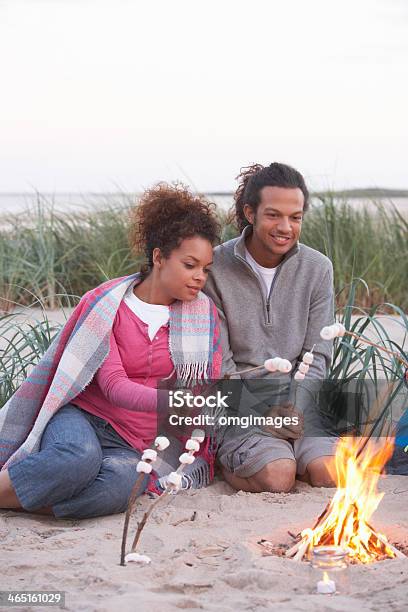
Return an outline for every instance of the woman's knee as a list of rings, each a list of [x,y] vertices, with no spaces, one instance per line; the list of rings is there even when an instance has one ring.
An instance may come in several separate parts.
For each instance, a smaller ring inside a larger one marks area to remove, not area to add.
[[[56,463],[60,468],[60,474],[75,486],[79,484],[85,486],[95,479],[101,467],[102,459],[102,450],[98,440],[91,439],[81,442],[73,440],[61,442],[56,442],[53,446],[52,453]]]
[[[121,457],[105,457],[102,462],[102,465],[99,476],[102,480],[106,491],[109,494],[105,496],[105,514],[124,512],[127,508],[130,495],[139,475],[136,471],[136,465],[138,460],[134,461]],[[147,487],[150,478],[147,474],[140,484],[137,495],[141,495]]]
[[[102,462],[102,451],[100,443],[92,426],[79,408],[69,404],[60,409],[50,420],[45,430],[41,440],[40,452],[49,454],[50,460],[54,463],[55,467],[70,483],[79,481],[85,485],[97,476]]]

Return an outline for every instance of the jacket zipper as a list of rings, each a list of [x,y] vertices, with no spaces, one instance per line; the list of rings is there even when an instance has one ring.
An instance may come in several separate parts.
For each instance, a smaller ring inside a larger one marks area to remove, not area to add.
[[[235,256],[245,264],[255,278],[257,279],[263,300],[266,313],[267,324],[271,325],[270,314],[270,302],[272,293],[277,277],[279,274],[284,263],[289,259],[296,253],[293,253],[286,259],[280,263],[272,281],[269,293],[265,301],[263,286],[258,276],[254,271],[248,262],[239,254],[235,253]]]
[[[272,281],[269,293],[267,297],[266,305],[267,315],[267,321],[269,325],[271,323],[270,318],[270,302],[272,293],[277,277],[279,274],[281,270],[281,268],[284,262],[281,262],[278,267]]]

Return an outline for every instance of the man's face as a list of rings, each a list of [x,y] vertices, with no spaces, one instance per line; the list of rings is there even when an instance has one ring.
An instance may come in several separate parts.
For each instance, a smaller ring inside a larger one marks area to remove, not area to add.
[[[295,244],[300,237],[303,216],[304,198],[302,191],[298,188],[288,188],[268,186],[261,189],[261,199],[255,215],[250,205],[245,205],[244,210],[245,216],[253,226],[253,233],[250,240],[251,250],[261,259],[273,266],[278,264],[283,257]]]

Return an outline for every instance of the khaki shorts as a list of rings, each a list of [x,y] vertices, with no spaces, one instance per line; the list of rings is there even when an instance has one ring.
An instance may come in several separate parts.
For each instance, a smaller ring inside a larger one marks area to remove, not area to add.
[[[233,437],[225,438],[219,447],[217,457],[220,464],[234,475],[245,478],[251,477],[262,469],[269,463],[281,459],[290,459],[297,462],[297,474],[301,475],[305,473],[308,464],[315,459],[324,456],[333,456],[338,438],[334,437],[307,437],[291,442],[279,439],[269,435],[259,433],[255,433],[249,436],[239,438]]]

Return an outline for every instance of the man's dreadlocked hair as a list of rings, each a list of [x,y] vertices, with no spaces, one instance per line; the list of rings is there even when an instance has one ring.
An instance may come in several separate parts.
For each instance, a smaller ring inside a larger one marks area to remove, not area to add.
[[[239,185],[234,195],[235,209],[236,220],[240,231],[250,224],[245,217],[243,209],[245,204],[250,205],[255,213],[260,202],[261,197],[260,193],[262,189],[267,186],[273,186],[287,188],[298,188],[302,191],[304,198],[304,213],[308,209],[309,203],[309,193],[302,175],[296,169],[284,164],[275,162],[266,167],[260,164],[254,164],[250,166],[242,168],[240,174],[235,178],[239,181]]]

